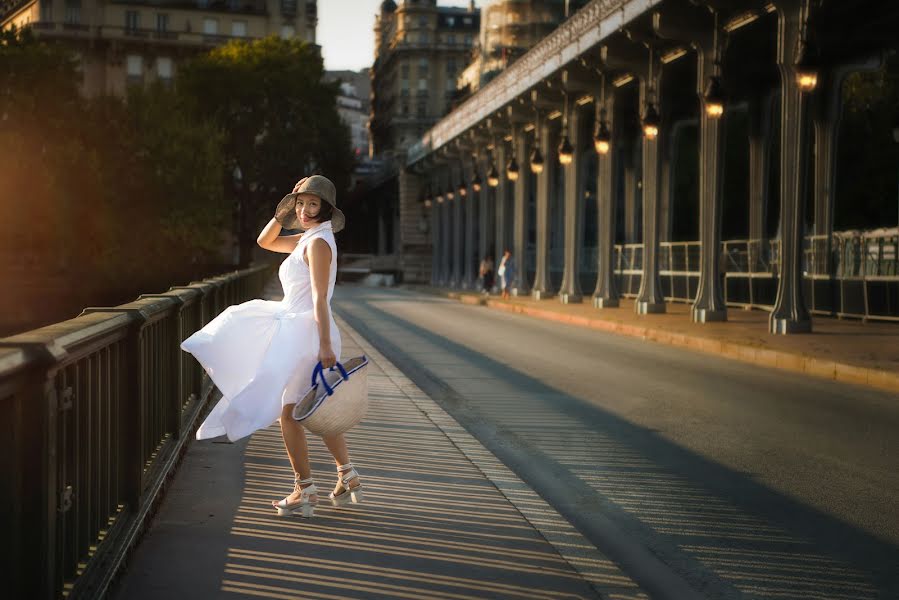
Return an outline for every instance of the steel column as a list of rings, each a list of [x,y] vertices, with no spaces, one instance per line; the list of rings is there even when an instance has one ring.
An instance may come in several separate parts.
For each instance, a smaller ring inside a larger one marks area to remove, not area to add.
[[[549,298],[554,295],[551,284],[549,259],[550,247],[549,225],[551,216],[549,203],[554,165],[550,144],[550,123],[543,114],[539,114],[536,121],[536,127],[539,132],[539,148],[544,160],[544,167],[542,172],[536,175],[536,267],[534,283],[532,289],[532,297],[537,300]]]
[[[565,304],[582,302],[583,298],[579,281],[579,265],[582,223],[581,217],[583,200],[583,167],[580,112],[574,99],[567,99],[565,109],[568,115],[568,132],[563,129],[560,133],[561,140],[567,133],[573,149],[573,157],[571,163],[564,166],[564,260],[563,277],[558,299]]]
[[[805,303],[802,287],[802,252],[804,221],[804,191],[806,183],[803,171],[807,148],[807,130],[806,117],[808,97],[799,90],[795,65],[803,17],[803,12],[800,0],[780,0],[775,3],[777,14],[777,58],[781,83],[781,111],[780,212],[781,246],[777,296],[773,310],[769,318],[769,332],[778,334],[810,332],[812,328],[811,318]]]

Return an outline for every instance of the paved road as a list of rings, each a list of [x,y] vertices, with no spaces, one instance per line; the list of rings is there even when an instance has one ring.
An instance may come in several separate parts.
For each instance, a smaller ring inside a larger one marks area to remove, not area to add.
[[[335,309],[353,326],[576,526],[584,535],[647,589],[660,589],[657,582],[681,579],[709,598],[899,598],[899,459],[899,400],[894,395],[760,368],[637,340],[509,314],[406,291],[341,286],[334,297]]]

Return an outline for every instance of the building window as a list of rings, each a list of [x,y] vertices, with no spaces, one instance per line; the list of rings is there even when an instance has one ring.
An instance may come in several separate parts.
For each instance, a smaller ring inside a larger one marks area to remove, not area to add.
[[[446,24],[451,27],[455,25],[455,17],[449,15],[446,19]]]
[[[401,65],[401,77],[406,80],[409,76],[409,72],[410,70],[409,65],[405,63]]]
[[[218,20],[210,18],[204,18],[203,23],[203,33],[207,35],[218,35]]]
[[[239,10],[240,8],[240,0],[228,0],[228,6],[230,10],[235,11]]]
[[[427,118],[427,104],[423,101],[418,101],[416,111],[416,116],[420,118]]]
[[[446,64],[446,70],[448,75],[452,76],[455,74],[456,70],[456,64],[454,59],[449,59]]]
[[[80,24],[81,0],[66,0],[65,5],[64,23],[75,25]]]
[[[156,59],[157,77],[162,80],[171,80],[173,76],[173,63],[171,58],[167,57],[159,57]]]
[[[139,19],[140,13],[137,11],[132,11],[130,10],[125,12],[125,28],[126,32],[133,32],[139,30]]]
[[[455,45],[456,41],[456,37],[455,34],[449,34],[446,36],[446,40],[449,45]]]
[[[473,25],[472,24],[472,18],[470,17],[464,17],[463,20],[463,24],[467,26]]]
[[[419,35],[419,42],[423,44],[427,44],[429,41],[429,36],[427,32],[421,32]]]
[[[53,22],[53,4],[52,0],[41,0],[40,5],[40,20],[43,22]]]
[[[473,38],[471,34],[466,34],[464,38],[466,47],[467,46],[471,46],[473,41]]]
[[[296,15],[297,9],[297,0],[281,0],[280,6],[281,10],[281,14],[285,16],[292,16]]]
[[[420,16],[419,19],[419,27],[422,28],[427,28],[428,26],[428,20],[427,16]]]
[[[246,37],[247,33],[247,21],[233,21],[232,24],[232,30],[231,35],[235,37]]]
[[[429,70],[429,62],[427,58],[423,58],[419,60],[418,69],[418,73],[420,77],[427,77]]]
[[[284,25],[286,26],[282,26],[280,34],[282,39],[289,39],[295,37],[295,27],[288,25]]]
[[[418,80],[418,89],[421,93],[421,91],[426,91],[428,88],[428,83],[429,83],[427,79],[422,78]]]
[[[157,32],[163,33],[168,31],[169,15],[165,14],[157,14],[157,19],[156,28]]]
[[[140,84],[143,80],[143,60],[141,55],[127,55],[126,62],[126,71],[128,84]]]
[[[404,116],[408,116],[409,114],[409,105],[404,103],[402,106],[402,113],[400,113]]]

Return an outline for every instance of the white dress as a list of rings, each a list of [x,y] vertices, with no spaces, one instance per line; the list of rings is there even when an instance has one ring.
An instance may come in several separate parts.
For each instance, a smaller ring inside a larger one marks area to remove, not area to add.
[[[308,389],[312,372],[318,361],[319,335],[313,312],[310,270],[303,258],[304,250],[312,240],[321,238],[328,243],[332,252],[327,297],[329,307],[336,279],[337,251],[330,221],[326,221],[306,231],[294,251],[280,264],[279,277],[285,294],[281,301],[253,300],[229,307],[205,326],[182,342],[181,348],[194,355],[209,375],[223,396],[197,431],[197,440],[226,435],[232,442],[276,422],[284,405],[295,402],[297,395]],[[340,359],[341,339],[332,314],[330,326],[333,352]]]

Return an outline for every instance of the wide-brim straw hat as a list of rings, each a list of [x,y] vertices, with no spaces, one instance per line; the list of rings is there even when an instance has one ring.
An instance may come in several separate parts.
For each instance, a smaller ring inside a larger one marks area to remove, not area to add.
[[[332,206],[332,216],[330,220],[332,229],[335,233],[343,229],[345,225],[345,214],[336,207],[336,187],[328,178],[320,175],[314,175],[305,179],[295,191],[288,194],[279,202],[275,212],[275,218],[285,229],[304,230],[296,214],[295,207],[297,196],[304,193],[313,194]]]

